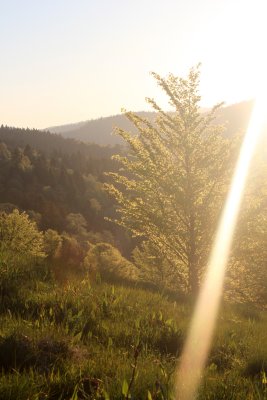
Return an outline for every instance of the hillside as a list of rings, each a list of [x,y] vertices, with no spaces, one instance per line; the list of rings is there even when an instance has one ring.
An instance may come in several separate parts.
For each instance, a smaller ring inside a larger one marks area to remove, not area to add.
[[[113,134],[113,130],[116,126],[128,131],[136,132],[132,125],[127,119],[124,115],[114,115],[116,116],[111,116],[74,124],[59,126],[55,127],[47,128],[48,131],[54,133],[58,133],[67,138],[74,138],[78,140],[85,142],[96,143],[100,145],[119,145],[123,144],[122,139],[118,136]],[[151,119],[155,118],[155,113],[151,112],[139,112],[138,115]]]
[[[123,144],[122,139],[118,136],[113,134],[113,129],[117,126],[127,131],[136,132],[133,126],[124,115],[116,115],[109,117],[86,121],[74,124],[60,126],[48,128],[46,129],[53,133],[59,133],[66,138],[74,138],[86,142],[96,143],[100,145],[112,145]],[[226,135],[230,135],[230,136],[239,131],[241,132],[245,130],[248,122],[252,107],[252,101],[247,101],[223,107],[218,113],[218,116],[216,122],[220,124],[224,124],[226,128]],[[156,117],[156,112],[138,112],[137,114],[152,120]]]
[[[126,152],[127,148],[90,144],[49,132],[11,128],[2,126],[0,130],[0,212],[1,251],[0,288],[0,399],[7,400],[50,399],[75,400],[127,400],[132,399],[173,400],[176,366],[181,356],[192,314],[192,299],[168,267],[166,260],[148,252],[149,247],[134,252],[139,239],[132,239],[126,231],[105,219],[116,216],[114,202],[102,188],[107,178],[104,171],[118,171],[118,164],[109,157],[115,152]],[[198,400],[249,399],[266,399],[266,309],[266,287],[264,277],[266,243],[259,234],[256,240],[248,242],[241,229],[241,262],[246,256],[249,261],[248,279],[253,282],[252,289],[257,293],[258,305],[250,294],[243,297],[238,287],[232,291],[227,276],[225,296],[219,313],[217,326],[198,395]],[[245,130],[251,108],[250,102],[223,108],[218,115],[216,122],[227,123],[227,134]],[[246,248],[255,243],[256,251],[247,255]],[[257,209],[257,235],[262,226]],[[106,128],[116,117],[102,120]],[[38,243],[34,244],[32,237],[38,237]],[[148,171],[146,161],[143,170]],[[27,212],[28,216],[14,208]],[[249,301],[244,304],[233,303]],[[249,229],[255,229],[251,223]]]
[[[225,125],[226,131],[226,136],[232,136],[237,133],[241,133],[245,131],[248,125],[252,109],[253,103],[252,101],[243,101],[245,102],[238,103],[228,106],[224,107],[218,111],[218,115],[216,121],[216,123]]]
[[[93,241],[97,234],[98,240],[115,241],[125,255],[130,253],[128,239],[122,229],[104,219],[108,216],[114,216],[114,202],[103,190],[104,172],[117,169],[115,162],[111,160],[111,155],[120,151],[119,147],[106,147],[95,144],[87,144],[71,139],[67,139],[62,136],[36,130],[22,129],[0,126],[0,211],[10,211],[17,208],[28,213],[37,222],[39,227],[43,230],[51,228],[60,232],[71,230],[69,220],[76,219],[81,226],[76,228],[82,229],[83,233],[90,236]]]
[[[5,400],[49,399],[80,400],[98,399],[107,400],[147,399],[158,400],[174,400],[173,394],[176,360],[180,356],[192,310],[188,303],[175,301],[159,294],[139,289],[104,283],[91,285],[87,279],[75,282],[66,287],[61,287],[50,282],[38,282],[35,275],[34,279],[16,282],[20,289],[14,299],[6,298],[1,304],[1,319],[0,364],[2,372],[0,379],[0,399]],[[245,305],[228,307],[223,307],[218,319],[220,323],[217,329],[198,398],[199,400],[248,399],[266,399],[266,386],[264,382],[263,363],[266,358],[266,314]]]

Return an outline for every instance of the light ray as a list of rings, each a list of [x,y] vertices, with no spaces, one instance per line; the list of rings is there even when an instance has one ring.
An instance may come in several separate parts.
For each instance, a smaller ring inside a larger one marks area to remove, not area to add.
[[[206,277],[198,299],[191,326],[185,346],[181,357],[180,364],[177,372],[176,391],[176,400],[191,400],[195,398],[200,381],[209,351],[223,288],[225,271],[228,260],[235,228],[246,181],[253,156],[263,128],[265,116],[265,111],[264,107],[265,103],[263,95],[257,98],[250,121],[240,152],[228,195],[216,235],[214,245],[209,260]]]

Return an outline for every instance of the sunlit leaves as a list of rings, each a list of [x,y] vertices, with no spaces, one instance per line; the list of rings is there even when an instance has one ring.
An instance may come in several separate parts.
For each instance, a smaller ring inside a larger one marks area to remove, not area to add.
[[[155,73],[151,74],[169,98],[170,104],[173,108],[173,112],[164,112],[152,98],[147,100],[158,114],[154,122],[130,112],[124,113],[139,132],[135,137],[119,128],[115,131],[127,142],[129,151],[128,156],[115,156],[121,167],[120,173],[110,175],[114,183],[105,186],[118,203],[119,223],[132,231],[133,235],[143,237],[149,245],[153,262],[162,263],[162,256],[173,271],[177,270],[179,274],[174,274],[177,286],[186,291],[195,291],[198,286],[201,272],[204,268],[227,185],[230,167],[231,145],[222,135],[222,128],[213,124],[216,112],[220,105],[215,106],[208,114],[202,114],[199,103],[201,98],[198,93],[199,79],[199,68],[191,69],[186,79],[177,77],[171,74],[165,79]]]
[[[16,209],[11,213],[7,215],[4,211],[0,215],[0,261],[2,269],[16,267],[17,265],[22,266],[25,262],[37,257],[44,257],[43,244],[43,234],[37,230],[36,223],[31,221],[26,213],[21,213]]]

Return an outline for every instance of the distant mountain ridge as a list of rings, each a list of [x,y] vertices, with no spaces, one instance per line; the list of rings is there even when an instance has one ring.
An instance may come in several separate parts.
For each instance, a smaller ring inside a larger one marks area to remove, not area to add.
[[[132,123],[123,114],[117,115],[65,125],[52,127],[45,129],[50,132],[60,134],[66,138],[73,138],[85,142],[95,143],[101,145],[112,145],[123,144],[123,140],[117,135],[113,133],[115,127],[117,126],[125,130],[135,133],[136,130]],[[217,117],[215,122],[219,124],[224,124],[226,128],[226,135],[231,137],[234,133],[246,131],[253,103],[251,100],[238,103],[223,107],[218,112]],[[156,116],[156,112],[146,112],[137,112],[137,114],[150,120],[153,120]]]
[[[135,133],[136,131],[133,125],[123,114],[119,114],[114,116],[104,117],[97,119],[80,122],[73,124],[66,125],[47,128],[46,130],[52,133],[56,133],[61,135],[66,138],[74,138],[81,141],[95,143],[99,145],[123,145],[123,140],[118,136],[113,133],[114,129],[116,126],[128,131]],[[155,112],[138,112],[137,114],[141,116],[146,118],[151,119],[155,118],[156,114]]]
[[[55,126],[45,129],[45,131],[49,131],[49,132],[57,134],[59,133],[66,132],[78,129],[89,122],[89,120],[85,120],[87,121],[83,121],[75,123],[71,123],[58,126]]]

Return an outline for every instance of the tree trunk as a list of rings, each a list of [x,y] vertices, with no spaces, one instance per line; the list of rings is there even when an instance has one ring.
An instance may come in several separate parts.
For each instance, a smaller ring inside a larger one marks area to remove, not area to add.
[[[189,294],[193,296],[194,298],[198,295],[199,287],[199,269],[197,256],[196,251],[196,241],[195,222],[195,218],[193,212],[190,217],[190,222],[189,243],[188,265],[189,289]]]
[[[195,257],[193,257],[189,262],[188,266],[189,280],[189,294],[193,296],[191,297],[197,297],[199,290],[199,283],[198,268]]]

